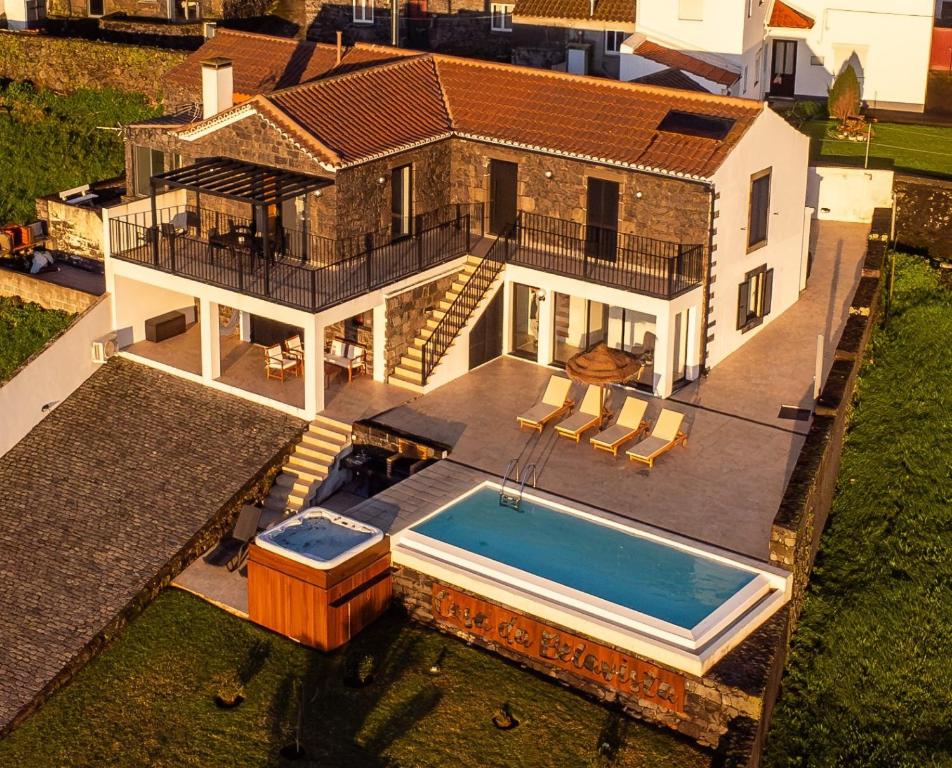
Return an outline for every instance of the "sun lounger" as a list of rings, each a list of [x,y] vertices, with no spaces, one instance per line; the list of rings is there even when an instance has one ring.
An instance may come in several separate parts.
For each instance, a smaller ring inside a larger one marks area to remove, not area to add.
[[[680,429],[683,418],[683,414],[666,409],[662,409],[656,424],[650,435],[629,449],[627,453],[630,460],[644,462],[651,468],[657,458],[678,444],[686,445],[687,437]]]
[[[249,543],[255,536],[257,532],[262,509],[251,505],[244,505],[231,533],[224,537],[217,547],[205,557],[205,563],[216,566],[226,566],[229,571],[234,571],[240,566],[244,559]]]
[[[627,397],[615,423],[609,427],[590,438],[590,442],[595,449],[609,452],[616,456],[621,445],[649,429],[650,423],[644,419],[647,403],[639,398]]]
[[[574,403],[568,397],[571,386],[571,381],[563,377],[552,375],[541,400],[521,416],[517,416],[517,421],[520,427],[527,427],[541,432],[547,423],[565,414],[573,407]]]
[[[584,397],[578,410],[566,419],[555,426],[557,434],[574,440],[578,443],[583,433],[588,430],[599,426],[602,422],[605,415],[602,405],[602,393],[601,388],[595,385],[590,385],[587,389]]]

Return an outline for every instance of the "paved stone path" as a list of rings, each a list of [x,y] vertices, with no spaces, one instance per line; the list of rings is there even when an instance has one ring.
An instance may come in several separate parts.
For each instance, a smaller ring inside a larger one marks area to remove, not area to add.
[[[296,419],[122,359],[114,359],[85,383],[0,460],[0,728],[9,722],[123,607],[304,425]]]

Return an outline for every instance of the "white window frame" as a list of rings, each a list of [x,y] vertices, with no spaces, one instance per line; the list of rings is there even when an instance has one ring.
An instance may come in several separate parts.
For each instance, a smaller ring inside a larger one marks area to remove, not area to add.
[[[374,0],[353,0],[353,24],[369,25],[374,23]]]
[[[512,32],[512,14],[514,7],[514,3],[492,3],[490,8],[491,14],[491,31],[498,32]]]
[[[606,56],[620,56],[620,47],[623,43],[628,33],[621,30],[606,30],[604,34],[604,51]],[[614,47],[610,47],[609,40],[614,40]]]

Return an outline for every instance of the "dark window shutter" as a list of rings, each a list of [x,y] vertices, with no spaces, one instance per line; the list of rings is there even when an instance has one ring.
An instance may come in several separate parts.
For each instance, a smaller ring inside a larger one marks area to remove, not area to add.
[[[764,275],[763,296],[763,310],[762,315],[765,316],[769,314],[771,310],[772,294],[772,290],[774,270],[769,268]]]
[[[739,285],[738,305],[737,324],[737,329],[741,329],[747,324],[748,306],[748,298],[749,290],[747,280]]]

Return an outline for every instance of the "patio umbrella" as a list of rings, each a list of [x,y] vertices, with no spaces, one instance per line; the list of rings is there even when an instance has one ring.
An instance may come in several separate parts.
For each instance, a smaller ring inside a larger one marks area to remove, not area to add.
[[[609,348],[603,341],[589,349],[573,355],[566,364],[566,371],[571,379],[580,383],[597,385],[602,388],[602,404],[605,399],[605,387],[610,384],[625,383],[639,376],[644,368],[644,362],[638,357],[622,350]]]

